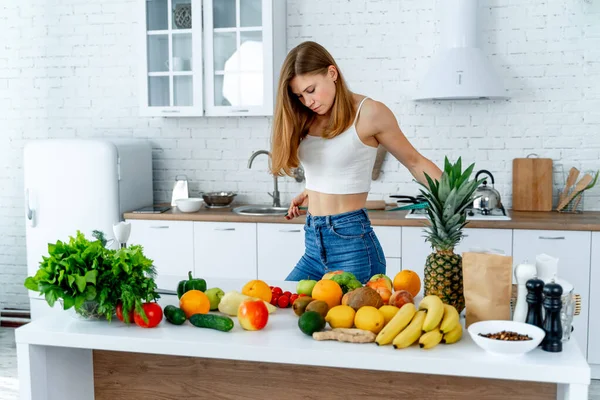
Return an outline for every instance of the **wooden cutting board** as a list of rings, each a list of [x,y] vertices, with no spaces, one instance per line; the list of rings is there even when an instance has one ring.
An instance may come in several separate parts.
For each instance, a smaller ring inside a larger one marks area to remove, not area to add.
[[[517,211],[551,211],[553,206],[553,164],[552,159],[546,158],[518,158],[513,159],[512,208]]]

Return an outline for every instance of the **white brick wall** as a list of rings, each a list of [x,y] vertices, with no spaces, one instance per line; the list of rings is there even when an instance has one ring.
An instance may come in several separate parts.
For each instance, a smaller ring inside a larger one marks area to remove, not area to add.
[[[384,102],[394,111],[406,135],[423,154],[440,163],[445,155],[476,163],[477,168],[492,170],[505,203],[510,204],[512,158],[534,153],[554,159],[556,185],[563,183],[563,175],[572,165],[584,170],[600,168],[600,29],[597,22],[600,15],[600,2],[579,0],[480,0],[480,45],[497,68],[511,97],[509,101],[413,102],[409,98],[440,42],[436,0],[288,0],[288,48],[310,38],[324,44],[336,57],[353,90]],[[218,189],[239,191],[241,201],[268,202],[273,180],[266,174],[267,158],[258,157],[251,171],[245,167],[252,151],[268,147],[271,118],[202,118],[168,119],[139,117],[137,77],[138,13],[136,0],[103,0],[96,3],[80,0],[43,1],[31,0],[22,2],[3,0],[0,5],[0,185],[0,306],[23,306],[28,302],[22,284],[26,276],[22,184],[22,149],[26,140],[53,137],[132,137],[149,139],[154,146],[155,200],[168,201],[175,174],[186,173],[191,180],[191,193]],[[388,155],[380,179],[372,184],[372,198],[379,198],[392,193],[415,193],[417,189],[406,170]],[[301,190],[302,185],[286,178],[280,184],[284,203]],[[585,198],[585,209],[600,210],[600,189],[595,189]]]

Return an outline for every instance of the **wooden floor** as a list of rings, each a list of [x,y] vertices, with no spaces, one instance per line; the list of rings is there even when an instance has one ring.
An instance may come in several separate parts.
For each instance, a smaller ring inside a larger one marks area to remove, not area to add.
[[[8,328],[0,327],[0,400],[18,400],[18,384],[17,371],[16,348],[14,338],[14,329]],[[600,381],[593,381],[590,390],[590,400],[600,400]]]

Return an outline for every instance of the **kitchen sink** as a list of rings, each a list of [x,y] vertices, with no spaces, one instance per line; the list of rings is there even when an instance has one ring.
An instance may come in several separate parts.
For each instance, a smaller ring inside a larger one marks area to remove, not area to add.
[[[247,205],[245,206],[240,206],[233,209],[232,212],[240,215],[261,216],[270,216],[285,215],[289,209],[286,207],[275,207],[267,205]]]

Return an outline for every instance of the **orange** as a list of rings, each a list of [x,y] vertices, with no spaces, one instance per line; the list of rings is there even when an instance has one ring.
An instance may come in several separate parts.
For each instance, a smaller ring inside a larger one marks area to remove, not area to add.
[[[405,290],[409,292],[413,297],[417,296],[421,289],[421,281],[417,273],[411,270],[402,270],[394,277],[393,284],[395,291]]]
[[[180,307],[184,312],[187,318],[189,318],[195,314],[208,314],[210,307],[210,301],[207,295],[201,291],[197,290],[190,290],[184,293],[180,299]]]
[[[250,280],[242,289],[242,293],[248,296],[258,298],[270,303],[272,296],[272,292],[268,284],[261,280]]]
[[[317,282],[314,287],[312,293],[311,297],[315,300],[320,300],[325,301],[328,305],[330,309],[336,306],[341,304],[341,301],[343,293],[341,288],[339,284],[329,279],[325,279]]]

